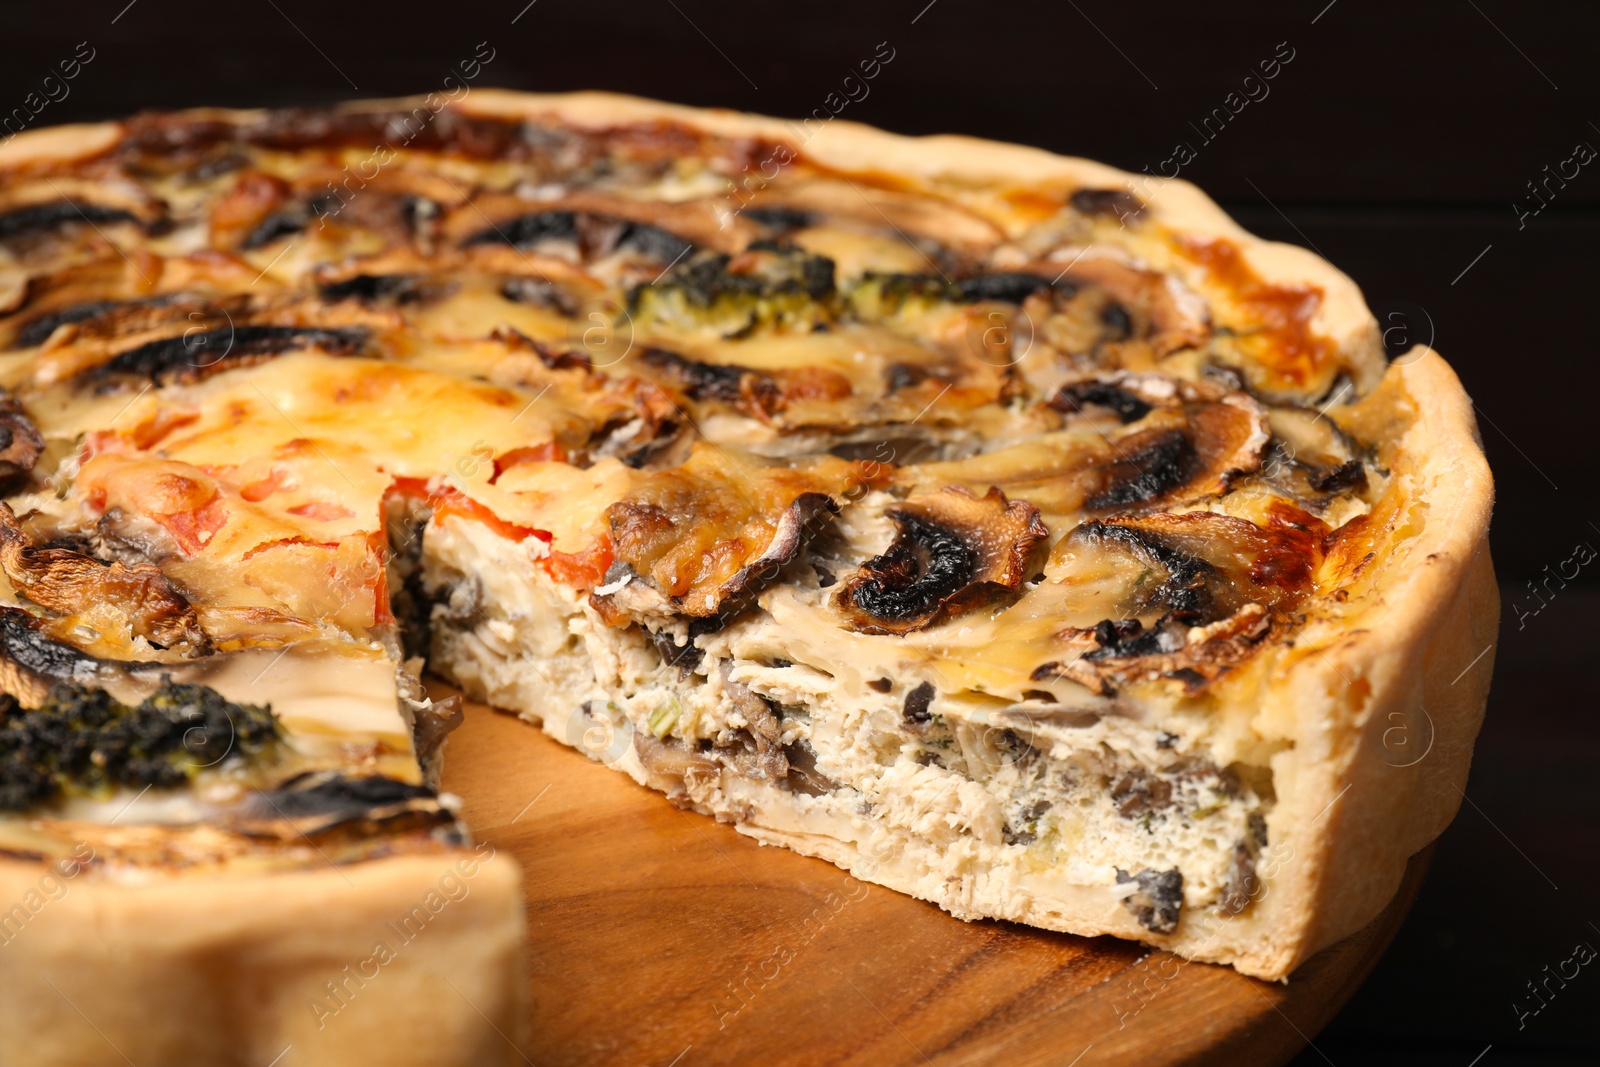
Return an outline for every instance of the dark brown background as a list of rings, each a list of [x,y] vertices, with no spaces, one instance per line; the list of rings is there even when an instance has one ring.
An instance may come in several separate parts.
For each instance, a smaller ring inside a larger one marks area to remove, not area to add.
[[[1593,685],[1600,565],[1593,564],[1541,609],[1524,584],[1566,560],[1580,541],[1600,547],[1594,457],[1600,412],[1593,328],[1600,229],[1600,160],[1586,167],[1536,216],[1519,223],[1514,203],[1582,141],[1600,150],[1600,6],[1472,0],[1394,5],[1362,0],[1229,4],[908,0],[777,5],[719,0],[505,0],[499,4],[145,0],[74,4],[0,4],[0,111],[15,107],[82,40],[97,50],[64,99],[45,108],[39,123],[117,116],[138,108],[305,103],[430,91],[484,40],[496,53],[477,83],[538,90],[601,88],[788,116],[808,114],[885,40],[896,56],[842,116],[906,133],[963,132],[1093,157],[1136,171],[1157,166],[1181,139],[1199,151],[1184,172],[1258,234],[1312,246],[1356,278],[1394,336],[1435,341],[1473,393],[1500,491],[1492,540],[1507,607],[1489,716],[1461,816],[1442,840],[1427,887],[1393,949],[1356,999],[1295,1063],[1502,1065],[1596,1063],[1600,967],[1587,967],[1519,1029],[1513,1003],[1584,940],[1600,948],[1597,773],[1600,739]],[[1209,145],[1192,128],[1282,43],[1295,50],[1263,101],[1249,104]]]

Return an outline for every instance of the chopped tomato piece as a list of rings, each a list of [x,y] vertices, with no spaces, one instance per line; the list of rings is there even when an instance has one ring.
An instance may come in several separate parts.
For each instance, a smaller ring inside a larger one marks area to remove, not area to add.
[[[431,486],[422,479],[400,477],[395,479],[391,492],[424,500],[432,507],[436,518],[448,515],[456,515],[478,521],[506,539],[519,542],[533,536],[548,543],[554,538],[550,532],[509,522],[496,515],[492,509],[450,486],[442,485]]]
[[[543,563],[547,572],[554,580],[571,586],[583,592],[603,584],[605,575],[615,558],[612,542],[607,535],[601,534],[594,544],[582,551],[575,553],[566,553],[552,550]]]
[[[386,567],[388,548],[387,538],[382,531],[373,531],[368,537],[369,560],[372,565],[374,576],[371,583],[374,597],[374,624],[392,623],[395,617],[392,613],[387,571]]]
[[[154,513],[150,516],[170,532],[184,554],[191,557],[200,551],[226,522],[227,512],[220,499],[215,497],[197,509],[167,513]]]
[[[289,479],[289,473],[282,468],[274,466],[266,477],[246,484],[240,490],[240,496],[248,502],[257,503],[285,487]]]
[[[507,469],[522,463],[539,462],[567,462],[568,456],[564,449],[557,443],[552,441],[535,446],[512,449],[494,459],[494,473],[489,482],[493,485]]]

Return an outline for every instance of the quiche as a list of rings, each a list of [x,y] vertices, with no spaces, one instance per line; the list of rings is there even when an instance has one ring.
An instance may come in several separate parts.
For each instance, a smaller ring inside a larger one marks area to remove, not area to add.
[[[0,688],[1,1059],[69,1064],[197,1062],[354,1063],[516,1063],[523,933],[516,867],[463,827],[437,773],[458,708],[423,695],[424,668],[689,808],[970,919],[997,918],[1085,935],[1112,934],[1273,980],[1378,915],[1408,862],[1455,814],[1484,704],[1498,604],[1486,540],[1492,490],[1468,398],[1444,360],[1421,346],[1390,363],[1356,285],[1309,251],[1252,238],[1188,183],[1148,181],[1095,163],[961,137],[905,138],[838,121],[808,125],[592,93],[545,96],[481,90],[307,111],[192,111],[26,133],[0,147]]]

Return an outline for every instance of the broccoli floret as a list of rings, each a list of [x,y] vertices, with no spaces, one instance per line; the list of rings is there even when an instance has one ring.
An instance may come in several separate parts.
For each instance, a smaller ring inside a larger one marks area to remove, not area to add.
[[[1072,285],[1028,272],[995,272],[950,279],[932,274],[867,272],[849,289],[848,304],[853,313],[863,320],[874,321],[906,312],[926,311],[941,305],[991,302],[1019,304],[1035,292],[1046,290],[1070,296]]]
[[[848,290],[849,307],[856,317],[869,322],[888,318],[905,311],[923,311],[957,300],[953,286],[938,276],[926,274],[869,272],[861,276]]]
[[[269,707],[231,703],[210,687],[174,683],[164,676],[162,686],[136,707],[122,704],[103,690],[72,684],[56,684],[38,709],[22,710],[10,696],[0,703],[0,810],[24,810],[63,794],[93,794],[118,786],[169,788],[183,784],[201,770],[230,761],[252,761],[266,752],[280,736],[279,724]]]
[[[737,257],[719,253],[700,253],[671,269],[666,275],[652,283],[635,287],[628,295],[628,310],[637,323],[690,332],[713,331],[723,336],[742,336],[764,326],[806,330],[828,327],[836,317],[835,263],[827,257],[813,255],[793,245],[759,240]]]

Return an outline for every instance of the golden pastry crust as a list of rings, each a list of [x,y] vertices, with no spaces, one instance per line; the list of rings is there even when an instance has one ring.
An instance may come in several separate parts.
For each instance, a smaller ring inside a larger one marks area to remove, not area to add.
[[[525,1017],[524,922],[517,865],[485,849],[453,850],[269,874],[165,873],[118,879],[88,863],[0,860],[0,899],[17,902],[0,919],[5,968],[0,974],[0,1055],[8,1062],[68,1067],[122,1064],[268,1064],[293,1047],[293,1061],[335,1067],[381,1054],[385,1062],[430,1067],[524,1062],[509,1040],[520,1037]]]

